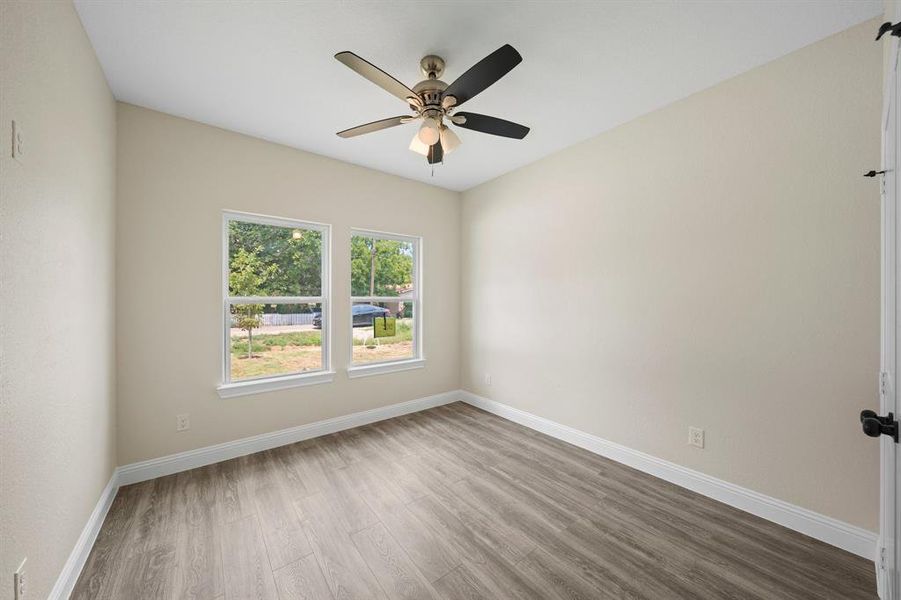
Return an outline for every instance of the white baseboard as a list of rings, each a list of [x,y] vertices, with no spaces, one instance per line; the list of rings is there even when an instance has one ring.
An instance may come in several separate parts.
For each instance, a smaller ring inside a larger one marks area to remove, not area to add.
[[[47,600],[64,600],[68,599],[87,560],[98,534],[119,488],[117,477],[117,471],[114,471],[109,481],[102,492],[98,501],[78,539],[49,595]]]
[[[461,390],[460,399],[467,403],[512,421],[706,496],[855,554],[869,560],[875,560],[878,535],[872,532],[815,512],[655,457],[492,400]]]
[[[459,393],[457,390],[325,420],[206,447],[122,466],[117,469],[119,485],[127,485],[160,477],[227,460],[265,450],[407,414],[420,411],[459,400]]]

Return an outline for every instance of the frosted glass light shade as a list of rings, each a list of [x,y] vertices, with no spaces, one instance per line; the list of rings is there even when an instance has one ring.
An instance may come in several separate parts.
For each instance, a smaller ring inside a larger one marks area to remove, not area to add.
[[[439,128],[439,124],[437,120],[428,116],[424,120],[422,125],[419,130],[418,135],[419,139],[426,145],[430,146],[438,142],[440,137]]]
[[[461,144],[461,140],[459,138],[452,130],[445,126],[440,129],[440,140],[444,153],[448,154],[452,152]]]
[[[410,150],[415,152],[424,156],[428,156],[429,146],[421,141],[418,132],[413,138],[409,146]]]

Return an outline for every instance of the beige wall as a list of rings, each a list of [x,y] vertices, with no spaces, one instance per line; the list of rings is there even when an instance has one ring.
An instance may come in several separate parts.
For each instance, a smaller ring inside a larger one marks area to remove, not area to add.
[[[12,599],[12,573],[25,556],[29,598],[46,599],[115,466],[114,404],[114,278],[115,104],[71,2],[5,2],[0,2],[0,557],[0,599]],[[10,159],[12,119],[22,126],[25,155],[20,163]]]
[[[872,40],[876,19],[846,31],[465,193],[462,220],[462,384],[473,392],[648,453],[871,530],[877,529],[878,445],[860,433],[857,411],[876,407],[879,358],[879,183],[860,174],[880,164],[881,50]],[[708,446],[703,451],[686,445],[689,425],[705,428]]]
[[[118,104],[118,217],[117,221],[119,462],[125,464],[452,390],[459,386],[459,194],[125,104]],[[333,366],[338,372],[333,383],[227,399],[219,398],[215,389],[220,377],[221,345],[221,210],[231,209],[332,224]],[[350,342],[350,326],[345,318],[350,305],[350,227],[358,227],[423,236],[425,369],[349,380],[345,371]],[[177,413],[191,413],[191,431],[175,433],[175,419]]]

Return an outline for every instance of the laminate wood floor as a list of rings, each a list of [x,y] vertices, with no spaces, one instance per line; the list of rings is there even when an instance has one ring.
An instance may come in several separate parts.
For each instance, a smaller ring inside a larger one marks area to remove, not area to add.
[[[873,565],[858,557],[466,405],[457,403],[122,488],[114,501],[72,597],[82,599],[346,600],[362,598],[395,599],[684,599],[876,599]]]

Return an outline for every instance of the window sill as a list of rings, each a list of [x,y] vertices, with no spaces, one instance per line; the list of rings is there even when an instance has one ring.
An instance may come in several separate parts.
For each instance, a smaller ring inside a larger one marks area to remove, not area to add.
[[[224,384],[217,386],[217,392],[221,398],[229,398],[284,389],[332,382],[335,374],[333,371],[327,371],[256,380]]]
[[[411,359],[408,360],[384,363],[378,363],[370,365],[362,365],[350,367],[347,370],[349,378],[355,378],[403,371],[421,368],[425,366],[425,359]]]

